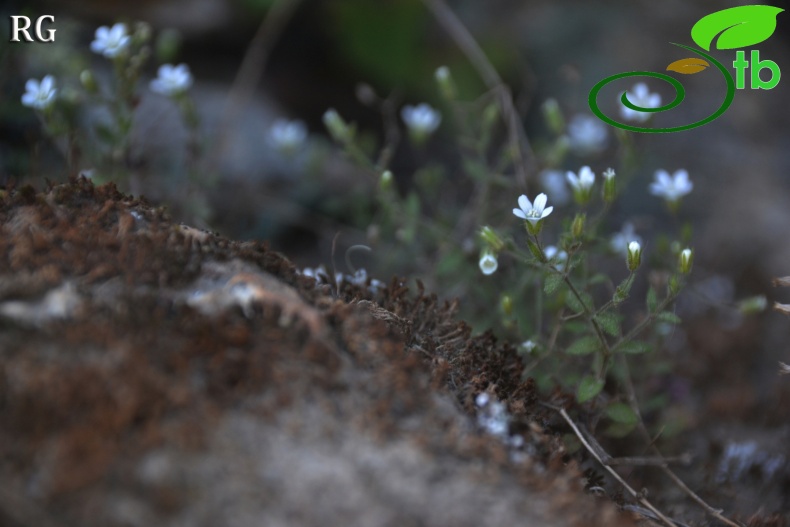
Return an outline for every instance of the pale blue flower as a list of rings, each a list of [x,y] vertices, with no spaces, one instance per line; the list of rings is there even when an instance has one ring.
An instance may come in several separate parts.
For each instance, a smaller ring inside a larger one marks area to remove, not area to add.
[[[679,169],[671,177],[668,172],[664,170],[657,170],[655,173],[655,180],[650,186],[650,192],[655,195],[663,198],[670,202],[676,202],[682,197],[691,192],[693,188],[693,184],[689,179],[688,172],[683,169]]]
[[[117,23],[110,28],[103,26],[99,27],[95,33],[95,37],[90,46],[92,51],[105,57],[109,58],[113,58],[119,55],[127,49],[131,42],[131,38],[127,32],[125,24],[121,23]]]
[[[55,101],[57,94],[54,77],[50,75],[46,75],[40,82],[35,79],[29,79],[25,86],[26,92],[21,99],[23,105],[39,110],[44,110],[50,107]]]
[[[401,116],[404,122],[412,133],[421,136],[427,136],[434,132],[440,124],[442,118],[440,113],[428,104],[422,103],[417,106],[405,105],[401,111]]]
[[[155,92],[167,96],[172,96],[180,94],[188,90],[192,85],[193,79],[187,64],[179,64],[177,67],[170,64],[165,64],[159,67],[157,77],[150,82],[150,89]]]
[[[305,125],[302,121],[296,120],[291,121],[284,119],[276,119],[270,128],[267,140],[269,144],[278,150],[288,153],[293,152],[303,145],[307,137],[307,129]]]
[[[570,146],[574,153],[581,155],[592,154],[602,152],[607,146],[608,140],[607,127],[599,118],[587,115],[575,115],[568,125],[567,130]]]
[[[633,105],[645,108],[656,108],[661,106],[661,96],[657,93],[650,93],[646,83],[637,83],[632,90],[626,92],[626,97]],[[653,113],[637,111],[627,107],[620,102],[620,114],[624,119],[639,122],[647,121]]]

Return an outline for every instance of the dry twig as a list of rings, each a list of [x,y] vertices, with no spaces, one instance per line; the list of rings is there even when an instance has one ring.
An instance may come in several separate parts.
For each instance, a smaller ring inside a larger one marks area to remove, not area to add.
[[[630,495],[653,514],[656,518],[669,527],[676,527],[676,523],[668,518],[655,507],[640,493],[635,490],[613,469],[607,464],[601,456],[598,451],[602,447],[594,448],[588,440],[587,436],[581,432],[579,428],[566,412],[564,408],[557,407],[543,403],[548,407],[558,412],[572,429],[582,444],[601,465],[607,471],[627,490]]]
[[[527,139],[521,127],[519,117],[515,109],[510,89],[505,85],[497,72],[473,37],[451,9],[446,4],[443,0],[423,0],[424,4],[432,11],[440,24],[456,43],[472,64],[488,88],[496,94],[502,113],[506,118],[507,127],[512,150],[515,157],[514,165],[518,179],[522,186],[526,187],[527,179],[527,166],[533,164],[534,156]]]

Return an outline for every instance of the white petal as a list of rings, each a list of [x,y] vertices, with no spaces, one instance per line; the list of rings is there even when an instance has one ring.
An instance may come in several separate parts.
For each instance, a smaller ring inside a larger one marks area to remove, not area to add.
[[[553,206],[551,206],[544,209],[541,214],[541,219],[542,219],[548,216],[553,210]]]
[[[522,219],[527,219],[526,215],[521,209],[515,208],[513,210],[514,215]]]
[[[30,93],[38,92],[39,90],[39,86],[40,84],[38,80],[34,79],[30,79],[26,81],[25,88],[27,92],[32,92]]]
[[[38,89],[43,92],[51,92],[54,87],[54,77],[51,75],[46,75],[42,80]]]
[[[526,195],[521,195],[518,199],[518,203],[520,208],[524,211],[528,211],[532,209],[532,204]]]
[[[540,212],[544,211],[544,209],[547,203],[547,195],[544,193],[540,193],[535,199],[533,206],[534,209]]]

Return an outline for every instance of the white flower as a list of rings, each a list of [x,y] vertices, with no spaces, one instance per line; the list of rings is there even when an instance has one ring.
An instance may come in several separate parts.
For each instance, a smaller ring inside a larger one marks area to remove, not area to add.
[[[651,183],[650,188],[650,192],[655,195],[663,198],[670,202],[676,202],[682,197],[691,192],[693,188],[693,184],[689,179],[687,171],[683,169],[679,169],[671,177],[666,170],[657,170],[655,173],[655,182]]]
[[[657,93],[650,93],[646,84],[642,83],[637,83],[632,90],[626,92],[626,96],[633,105],[645,108],[656,108],[661,106],[661,96]],[[639,122],[643,122],[647,120],[651,117],[652,113],[637,111],[627,107],[620,102],[620,114],[625,119]]]
[[[158,76],[150,82],[150,89],[155,92],[167,96],[173,96],[184,92],[190,88],[193,82],[193,78],[187,65],[182,63],[177,66],[169,64],[164,64],[158,68]]]
[[[547,200],[546,194],[542,193],[535,198],[534,204],[530,201],[526,195],[521,195],[518,199],[519,208],[514,208],[513,213],[518,217],[526,220],[533,224],[534,224],[548,216],[553,210],[553,206],[546,208]]]
[[[532,353],[537,347],[537,343],[530,339],[528,339],[520,344],[520,347],[524,349],[527,353]]]
[[[496,258],[493,254],[486,252],[480,259],[479,266],[484,275],[491,275],[497,270],[498,266],[498,262]]]
[[[588,192],[594,184],[595,180],[595,175],[589,166],[583,166],[579,171],[578,178],[575,173],[568,171],[566,174],[566,179],[571,186],[574,192]]]
[[[103,26],[99,27],[95,33],[95,37],[90,46],[92,51],[105,57],[109,58],[113,58],[121,54],[131,43],[131,37],[128,35],[126,27],[123,23],[117,23],[110,28]]]
[[[601,120],[595,117],[587,115],[577,115],[569,123],[567,129],[571,149],[577,154],[582,155],[597,153],[603,151],[606,147],[608,142],[607,127]]]
[[[628,243],[631,241],[636,241],[641,243],[642,239],[635,232],[633,224],[627,221],[623,226],[621,231],[613,236],[610,241],[610,248],[615,252],[623,255],[627,255],[628,247]]]
[[[298,148],[305,142],[307,135],[307,130],[305,125],[302,121],[296,120],[290,121],[283,119],[276,119],[270,128],[267,140],[270,145],[279,150],[287,153],[295,151]]]
[[[427,104],[423,103],[415,107],[410,105],[404,106],[401,111],[401,117],[411,132],[418,135],[427,136],[436,130],[441,122],[441,114]]]
[[[29,79],[25,84],[26,92],[21,99],[23,105],[39,110],[43,110],[49,107],[54,103],[57,93],[54,76],[47,75],[40,81],[33,79]]]
[[[548,246],[544,248],[544,253],[547,259],[551,260],[556,257],[557,262],[555,266],[558,270],[562,271],[564,268],[564,262],[567,262],[568,255],[566,251],[559,250],[556,246]]]
[[[612,180],[615,177],[616,173],[611,167],[606,169],[602,174],[606,181]]]

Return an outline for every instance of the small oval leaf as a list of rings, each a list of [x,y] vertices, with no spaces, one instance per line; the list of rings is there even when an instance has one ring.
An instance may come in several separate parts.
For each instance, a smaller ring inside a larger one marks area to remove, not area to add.
[[[596,379],[595,377],[585,376],[581,381],[577,389],[577,402],[582,403],[587,401],[598,395],[601,391],[604,385],[604,381]]]
[[[683,74],[694,74],[702,71],[711,65],[706,61],[699,58],[688,58],[684,59],[681,59],[674,62],[667,66],[666,71],[674,71]]]
[[[762,5],[747,5],[722,10],[709,14],[698,21],[691,30],[691,36],[695,43],[708,52],[714,39],[718,35],[720,35],[716,44],[716,49],[730,49],[741,48],[755,45],[769,38],[774,32],[776,28],[776,16],[785,9],[770,6]]]

